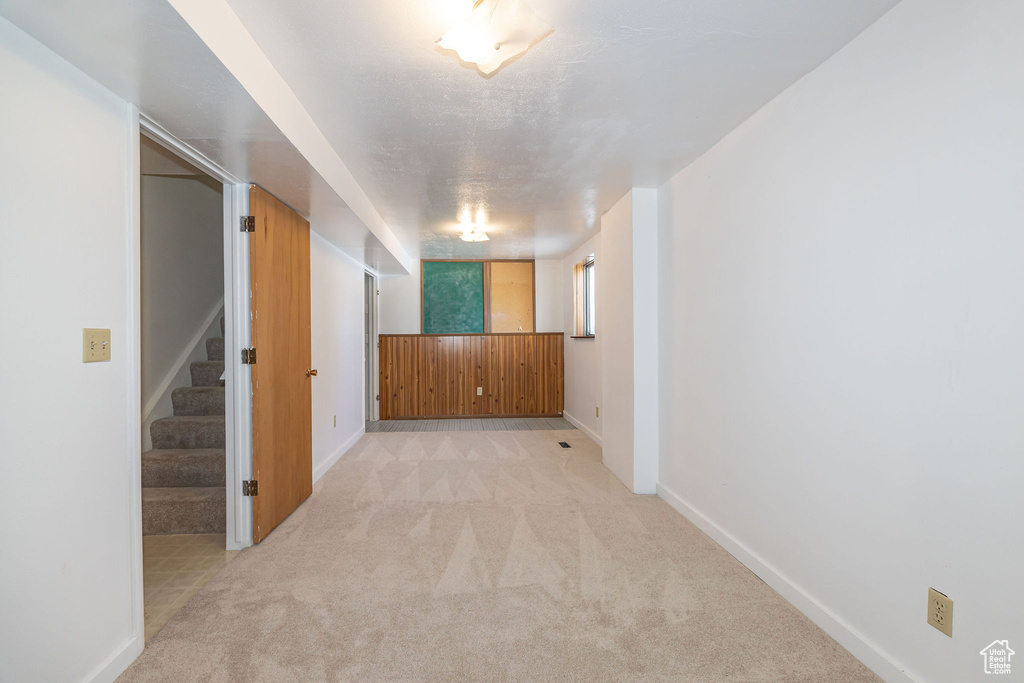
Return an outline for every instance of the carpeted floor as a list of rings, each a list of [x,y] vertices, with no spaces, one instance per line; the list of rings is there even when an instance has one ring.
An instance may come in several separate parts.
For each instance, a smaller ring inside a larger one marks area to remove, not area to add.
[[[832,681],[847,683],[879,680],[851,655],[659,498],[631,495],[600,462],[600,450],[579,431],[390,433],[368,434],[318,483],[311,498],[259,546],[243,551],[165,625],[121,681]]]

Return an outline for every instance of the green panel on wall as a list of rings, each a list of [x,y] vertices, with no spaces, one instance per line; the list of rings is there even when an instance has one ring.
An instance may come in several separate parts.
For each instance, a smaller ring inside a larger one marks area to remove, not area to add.
[[[483,262],[426,262],[422,262],[423,299],[423,334],[459,334],[484,333]]]

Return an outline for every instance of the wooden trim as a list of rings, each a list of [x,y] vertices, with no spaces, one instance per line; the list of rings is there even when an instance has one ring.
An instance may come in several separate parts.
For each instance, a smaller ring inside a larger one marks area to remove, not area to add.
[[[569,337],[572,339],[596,339],[596,335],[573,335]]]
[[[483,309],[484,321],[483,325],[484,333],[489,333],[492,331],[491,314],[491,261],[482,261],[483,275]]]

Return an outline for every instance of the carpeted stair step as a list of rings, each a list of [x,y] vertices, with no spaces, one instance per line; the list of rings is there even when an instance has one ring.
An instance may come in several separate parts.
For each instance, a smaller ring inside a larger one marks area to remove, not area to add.
[[[223,361],[201,361],[190,364],[192,387],[207,386],[222,386],[221,376],[224,373],[225,365]]]
[[[224,361],[224,337],[219,338],[210,338],[206,340],[206,347],[208,359],[210,361]]]
[[[225,487],[225,449],[165,449],[148,451],[142,454],[142,486],[146,488],[169,487]]]
[[[143,535],[166,534],[201,534],[224,533],[226,528],[225,490],[224,485],[213,487],[142,488],[143,519]]]
[[[213,416],[225,414],[225,388],[221,386],[203,386],[201,387],[183,387],[172,390],[173,415],[178,416]]]
[[[180,449],[225,448],[225,417],[221,416],[176,416],[158,419],[151,424],[151,436],[153,449]]]

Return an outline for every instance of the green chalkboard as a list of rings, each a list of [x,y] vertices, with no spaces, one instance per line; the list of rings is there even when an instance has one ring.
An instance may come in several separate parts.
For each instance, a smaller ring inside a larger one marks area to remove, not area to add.
[[[484,333],[483,262],[459,262],[423,261],[422,268],[423,334],[457,334]]]

